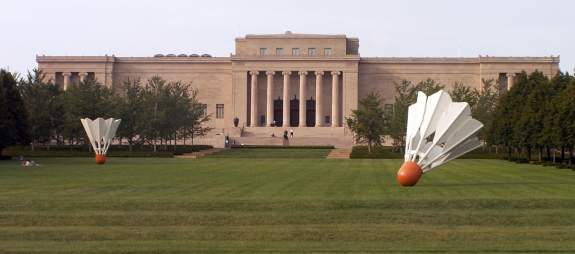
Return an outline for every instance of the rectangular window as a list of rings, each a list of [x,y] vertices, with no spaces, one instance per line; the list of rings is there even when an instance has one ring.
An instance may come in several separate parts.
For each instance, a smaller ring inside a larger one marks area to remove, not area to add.
[[[260,48],[260,55],[266,55],[267,53],[267,48]]]
[[[276,55],[283,55],[283,48],[276,48]]]
[[[331,48],[324,48],[324,55],[331,55]]]
[[[200,104],[200,109],[202,113],[201,117],[204,118],[207,116],[207,104]]]
[[[224,104],[216,104],[216,118],[224,118]]]
[[[330,116],[325,116],[325,123],[330,123]]]
[[[308,55],[315,55],[315,48],[308,48]]]
[[[384,107],[385,111],[393,111],[393,104],[385,104],[385,109]]]
[[[299,48],[292,48],[292,55],[299,55]]]

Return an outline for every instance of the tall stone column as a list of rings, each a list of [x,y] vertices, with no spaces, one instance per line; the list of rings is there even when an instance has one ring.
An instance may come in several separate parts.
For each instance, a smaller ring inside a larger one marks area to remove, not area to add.
[[[512,88],[514,81],[514,77],[517,75],[514,73],[508,73],[506,74],[507,78],[507,89],[508,91]]]
[[[273,77],[275,73],[274,71],[268,71],[266,72],[267,76],[267,98],[266,125],[271,128],[271,125],[274,119],[274,114],[273,93]]]
[[[80,82],[84,82],[85,78],[87,77],[88,73],[84,73],[86,72],[82,73],[79,73],[80,78]]]
[[[322,80],[324,72],[320,71],[315,71],[316,77],[316,106],[315,127],[321,127],[323,126],[322,113],[323,112],[322,101],[323,101]]]
[[[284,75],[283,90],[283,123],[282,127],[290,127],[290,101],[289,94],[290,76],[291,72],[289,71],[283,71],[282,74]]]
[[[250,127],[257,127],[258,125],[258,107],[257,103],[258,99],[257,100],[258,95],[257,88],[257,76],[259,72],[257,71],[250,71],[251,79],[251,116]]]
[[[332,122],[332,127],[339,127],[339,76],[340,72],[338,71],[332,71]]]
[[[300,91],[299,112],[299,127],[307,127],[306,120],[306,115],[307,111],[306,104],[306,75],[309,73],[305,71],[301,71],[297,73],[300,75]]]
[[[66,73],[62,73],[63,77],[64,77],[64,81],[63,88],[66,91],[70,84],[70,79],[71,73],[69,72],[64,72]]]

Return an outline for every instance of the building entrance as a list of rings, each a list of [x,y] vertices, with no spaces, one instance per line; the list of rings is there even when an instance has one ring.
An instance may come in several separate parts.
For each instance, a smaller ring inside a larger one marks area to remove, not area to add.
[[[300,113],[299,102],[300,100],[295,97],[290,100],[290,127],[299,127],[299,111]],[[312,98],[306,101],[306,125],[309,127],[314,127],[315,125],[316,104],[316,100]],[[283,99],[279,98],[274,101],[274,114],[273,118],[276,122],[276,126],[283,127]]]

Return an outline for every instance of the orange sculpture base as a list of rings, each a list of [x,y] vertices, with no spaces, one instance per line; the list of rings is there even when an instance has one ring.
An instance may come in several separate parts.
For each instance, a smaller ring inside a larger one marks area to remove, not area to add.
[[[104,154],[96,154],[95,160],[97,164],[104,164],[106,161],[106,155]]]
[[[406,161],[399,170],[398,173],[397,178],[399,183],[403,186],[414,186],[418,181],[423,174],[423,172],[420,166],[416,163],[411,161]]]

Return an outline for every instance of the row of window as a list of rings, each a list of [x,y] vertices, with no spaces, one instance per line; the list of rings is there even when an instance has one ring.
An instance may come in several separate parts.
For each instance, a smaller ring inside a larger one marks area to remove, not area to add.
[[[224,118],[224,104],[216,104],[216,118]],[[206,117],[207,115],[207,104],[200,104],[200,109],[202,112],[202,117]]]
[[[314,48],[308,48],[307,56],[308,55],[316,55],[316,49]],[[300,53],[299,48],[292,48],[292,55],[299,55]],[[260,55],[267,55],[267,48],[260,48]],[[283,55],[283,48],[276,48],[276,55]],[[324,48],[324,55],[331,55],[331,48]]]

